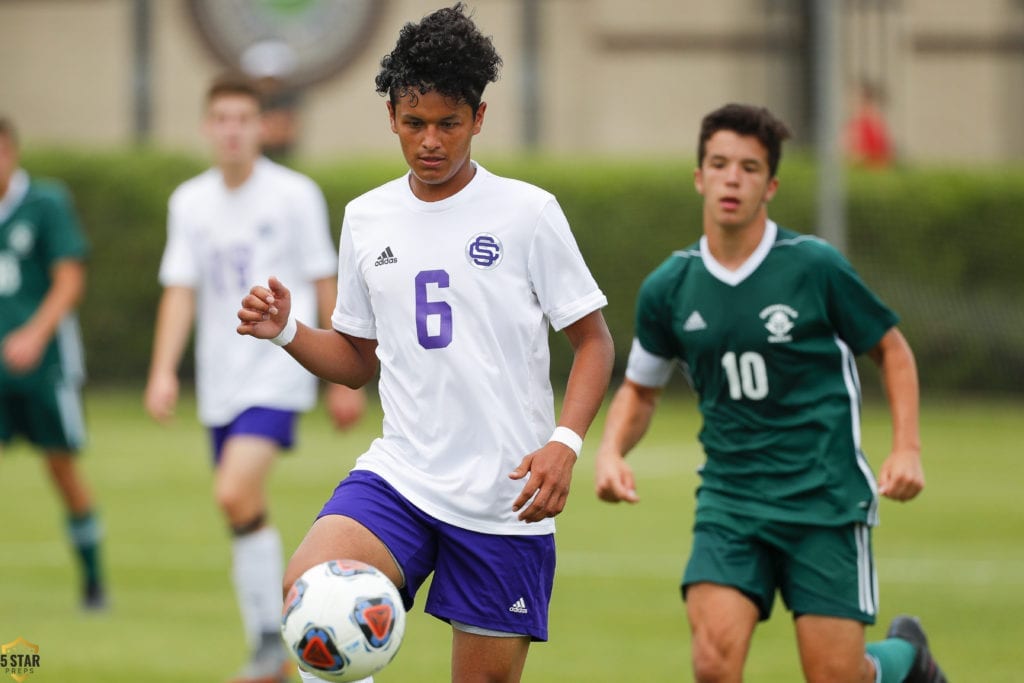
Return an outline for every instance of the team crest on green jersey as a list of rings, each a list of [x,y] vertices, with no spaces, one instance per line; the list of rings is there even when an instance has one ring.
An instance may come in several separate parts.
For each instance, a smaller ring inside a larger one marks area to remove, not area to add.
[[[765,327],[769,333],[768,342],[773,343],[783,343],[793,341],[789,333],[796,324],[792,321],[798,317],[798,313],[792,308],[784,304],[775,304],[765,308],[759,313],[759,317],[765,321]]]
[[[31,251],[35,240],[33,227],[29,222],[22,221],[15,224],[10,230],[8,238],[8,243],[11,250],[19,256],[23,257]]]

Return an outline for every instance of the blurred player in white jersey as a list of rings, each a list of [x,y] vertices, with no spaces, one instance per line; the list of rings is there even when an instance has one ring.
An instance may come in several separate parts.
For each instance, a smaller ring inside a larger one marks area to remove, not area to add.
[[[520,681],[530,643],[548,639],[547,614],[555,565],[554,517],[564,509],[579,449],[607,388],[613,359],[612,342],[600,310],[607,301],[586,266],[556,198],[535,186],[493,175],[471,159],[471,140],[481,129],[487,104],[480,99],[486,85],[497,79],[501,58],[458,3],[403,28],[393,52],[384,57],[376,81],[410,172],[349,202],[342,229],[338,301],[329,330],[307,326],[284,277],[253,288],[239,312],[239,333],[276,341],[312,372],[328,380],[359,387],[380,372],[379,390],[384,413],[383,432],[339,485],[287,566],[285,588],[310,566],[332,558],[354,558],[377,566],[397,584],[409,608],[419,587],[433,574],[424,610],[453,626],[452,681]],[[557,428],[549,372],[548,326],[564,332],[575,353]]]
[[[271,683],[286,679],[290,666],[279,636],[283,555],[279,533],[268,523],[267,477],[278,451],[292,447],[297,416],[316,405],[317,380],[279,349],[235,335],[230,324],[253,279],[277,274],[293,283],[296,314],[308,319],[329,320],[336,296],[336,254],[329,230],[326,202],[313,180],[262,157],[259,91],[246,79],[227,77],[216,80],[207,93],[204,129],[213,149],[214,167],[178,187],[169,201],[168,238],[159,273],[164,290],[159,308],[145,402],[148,412],[161,423],[173,416],[179,393],[178,368],[195,320],[196,388],[200,421],[210,430],[215,468],[215,496],[233,535],[233,577],[252,658],[235,679],[238,683]],[[350,410],[352,389],[332,384],[327,389],[327,403],[339,427],[359,417]]]

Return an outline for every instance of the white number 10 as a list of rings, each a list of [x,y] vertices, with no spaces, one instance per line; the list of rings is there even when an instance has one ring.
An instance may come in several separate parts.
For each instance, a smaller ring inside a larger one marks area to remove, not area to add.
[[[768,382],[765,362],[762,356],[755,352],[746,352],[741,354],[737,360],[736,353],[729,351],[722,358],[722,365],[726,373],[729,385],[730,397],[735,400],[746,398],[752,400],[762,400],[768,395]]]

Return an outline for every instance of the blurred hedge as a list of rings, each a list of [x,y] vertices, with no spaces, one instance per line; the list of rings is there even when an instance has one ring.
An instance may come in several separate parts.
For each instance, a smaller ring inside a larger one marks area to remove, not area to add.
[[[903,318],[901,326],[917,353],[924,390],[940,392],[1024,393],[1024,279],[1017,263],[1024,257],[1024,172],[1000,170],[899,170],[849,173],[849,254],[864,278]],[[145,151],[97,152],[50,150],[26,154],[22,163],[34,174],[59,178],[70,187],[93,246],[88,296],[81,313],[92,382],[140,386],[145,378],[159,289],[156,274],[164,242],[166,201],[174,186],[206,167],[201,159]],[[561,160],[523,158],[481,160],[492,171],[530,181],[555,193],[570,220],[582,250],[610,302],[605,314],[616,341],[618,378],[630,346],[634,295],[644,276],[674,250],[695,241],[700,236],[700,203],[692,185],[692,161]],[[345,203],[360,193],[405,171],[399,160],[351,160],[333,165],[301,168],[319,182],[327,196],[336,238]],[[814,226],[814,166],[799,159],[787,158],[781,172],[782,187],[770,210],[778,223],[807,233]],[[553,368],[558,377],[567,374],[568,344],[555,340]]]

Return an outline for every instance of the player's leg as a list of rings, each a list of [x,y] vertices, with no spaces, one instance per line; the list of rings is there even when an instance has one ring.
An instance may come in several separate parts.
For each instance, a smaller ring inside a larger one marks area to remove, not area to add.
[[[807,683],[872,683],[876,680],[874,663],[865,656],[864,624],[851,619],[803,614],[795,619],[796,632],[802,668]]]
[[[80,388],[78,384],[61,380],[54,382],[48,379],[46,372],[41,371],[26,379],[20,407],[14,416],[16,430],[22,431],[28,440],[44,452],[46,471],[60,497],[66,513],[66,525],[68,537],[76,555],[82,576],[82,604],[85,609],[94,610],[103,609],[107,604],[101,568],[100,554],[103,531],[91,492],[77,463],[77,455],[86,438]]]
[[[695,680],[699,683],[737,683],[742,680],[743,669],[748,653],[754,629],[759,619],[759,608],[749,597],[733,587],[704,582],[688,585],[686,593],[686,608],[691,631],[691,655]]]
[[[251,655],[249,663],[235,678],[236,683],[272,682],[277,680],[276,673],[288,662],[278,634],[282,604],[279,587],[283,576],[284,555],[279,532],[268,520],[266,492],[266,480],[278,450],[277,442],[263,437],[243,435],[230,437],[225,442],[215,477],[215,497],[228,523],[232,536],[232,579]]]
[[[234,680],[240,683],[272,682],[282,679],[283,671],[291,668],[279,636],[282,603],[280,589],[283,574],[284,556],[279,532],[269,521],[266,485],[275,459],[281,448],[290,446],[294,437],[295,414],[288,411],[254,408],[244,412],[227,426],[213,430],[215,460],[214,495],[232,533],[232,578],[251,655],[249,662]]]
[[[783,599],[796,616],[796,634],[805,677],[808,682],[871,683],[877,680],[886,683],[902,681],[913,658],[913,649],[900,644],[885,647],[887,656],[882,659],[866,656],[865,649],[864,627],[875,622],[878,599],[871,544],[870,528],[863,524],[852,524],[842,527],[819,527],[803,525],[778,525],[778,543],[787,549],[781,589]]]
[[[900,615],[893,620],[887,632],[885,640],[867,644],[867,655],[883,673],[882,681],[901,681],[905,683],[947,683],[947,678],[933,657],[925,634],[918,619],[907,615]],[[908,650],[908,645],[913,651]]]
[[[46,465],[47,471],[61,498],[67,514],[67,533],[79,563],[83,584],[82,607],[91,610],[99,610],[106,607],[106,596],[101,567],[101,548],[103,531],[98,514],[95,510],[91,493],[77,465],[75,455],[67,451],[50,450],[46,452]]]
[[[509,634],[484,635],[480,633],[463,630],[468,626],[456,623],[453,627],[452,671],[452,683],[518,683],[521,679],[531,641],[527,635],[517,636]]]
[[[394,559],[382,541],[360,523],[349,517],[336,514],[329,514],[316,520],[289,561],[284,577],[284,585],[286,593],[300,576],[308,569],[323,562],[338,559],[355,559],[374,566],[387,575],[397,587],[402,585],[402,576]],[[321,679],[299,668],[300,680],[309,683],[323,683]],[[354,683],[373,683],[373,677],[369,676]]]
[[[349,559],[361,561],[378,568],[400,589],[404,609],[409,609],[417,590],[433,570],[436,558],[436,545],[433,528],[436,521],[412,506],[376,474],[356,469],[339,484],[293,555],[285,572],[284,587],[287,595],[295,582],[307,569],[328,560]],[[300,669],[301,680],[313,683],[319,679]],[[359,683],[370,683],[373,679],[369,677]]]
[[[363,470],[354,470],[340,482],[322,508],[317,519],[292,556],[285,573],[284,587],[286,594],[298,577],[309,568],[327,560],[348,559],[362,561],[380,570],[398,587],[408,609],[419,586],[433,570],[436,556],[436,546],[432,528],[434,520],[410,504],[377,474]]]
[[[761,543],[756,534],[761,524],[757,520],[723,514],[713,523],[701,520],[695,525],[691,553],[684,574],[682,587],[691,633],[691,658],[695,680],[699,683],[740,682],[756,624],[770,616],[777,582],[771,548]]]
[[[424,611],[451,623],[453,628],[452,679],[455,683],[517,683],[522,675],[531,641],[546,641],[548,636],[548,611],[555,570],[555,544],[553,534],[531,536],[484,534],[441,523],[438,528],[440,536],[436,567]]]

